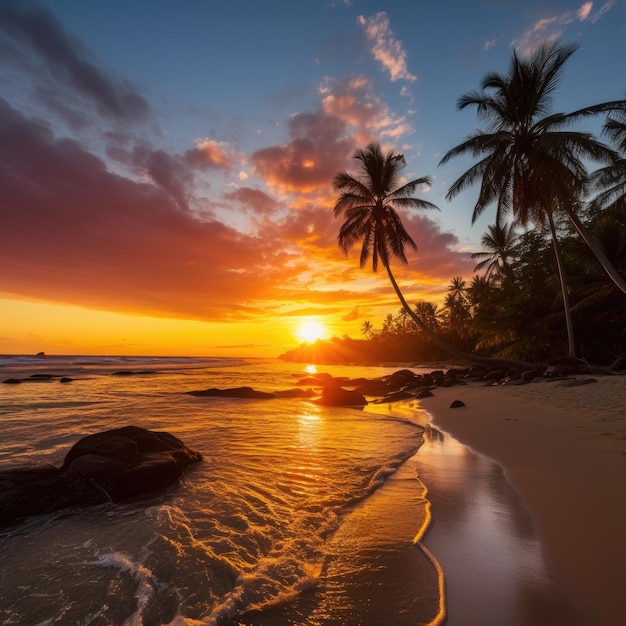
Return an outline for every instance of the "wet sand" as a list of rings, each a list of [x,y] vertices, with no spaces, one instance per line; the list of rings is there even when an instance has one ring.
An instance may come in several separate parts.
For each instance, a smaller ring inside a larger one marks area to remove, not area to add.
[[[539,531],[542,557],[532,556],[535,547],[529,547],[530,562],[517,562],[517,571],[530,573],[527,582],[513,581],[503,573],[489,593],[493,602],[499,603],[512,593],[523,596],[522,604],[527,607],[529,619],[520,618],[519,624],[585,624],[599,626],[626,622],[626,605],[623,597],[626,581],[626,376],[588,376],[569,381],[552,381],[509,387],[466,386],[435,390],[435,395],[413,405],[429,412],[434,427],[490,459],[500,466],[530,512],[528,519],[518,510],[513,521],[495,513],[495,518],[523,529],[528,523]],[[458,467],[460,454],[437,458],[437,448],[422,448],[415,458],[422,458],[421,479],[428,485],[434,520],[424,542],[438,558],[446,574],[450,625],[477,623],[467,619],[467,613],[481,608],[474,589],[485,573],[474,562],[477,556],[487,566],[494,550],[502,560],[501,538],[495,538],[487,517],[478,510],[472,523],[467,523],[467,510],[459,512],[458,499],[480,501],[483,496],[469,494],[463,477],[483,473],[483,485],[498,480],[492,464],[482,469],[475,462],[472,468]],[[449,409],[452,400],[463,400],[465,407]],[[482,624],[498,624],[497,618],[483,617]],[[532,571],[544,558],[546,571]],[[456,487],[449,485],[452,474],[458,477]],[[479,529],[469,540],[467,535],[474,527]],[[598,382],[577,384],[592,377]],[[468,548],[471,556],[461,558]],[[457,545],[445,547],[450,540]],[[535,588],[528,582],[539,581]]]

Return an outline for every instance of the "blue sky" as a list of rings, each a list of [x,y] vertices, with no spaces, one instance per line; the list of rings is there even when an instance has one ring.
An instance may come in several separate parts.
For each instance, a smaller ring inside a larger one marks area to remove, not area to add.
[[[444,199],[448,187],[470,164],[460,159],[439,167],[440,157],[479,126],[474,111],[457,111],[458,96],[477,87],[487,71],[505,72],[514,48],[524,55],[553,37],[580,47],[567,64],[554,103],[555,111],[570,111],[586,105],[623,98],[626,92],[626,1],[588,2],[524,2],[489,0],[482,2],[332,1],[193,1],[43,0],[39,2],[0,0],[0,77],[13,128],[33,139],[15,144],[31,151],[18,163],[16,150],[4,150],[7,167],[21,173],[13,177],[15,204],[4,204],[6,242],[0,259],[16,276],[0,290],[4,300],[76,306],[89,310],[210,322],[251,323],[259,316],[326,316],[334,332],[351,332],[366,315],[375,319],[397,308],[382,279],[359,273],[355,256],[346,260],[336,249],[330,182],[334,173],[350,166],[353,150],[373,139],[406,154],[406,177],[433,176],[433,186],[420,192],[441,211],[408,218],[407,224],[420,248],[404,274],[405,287],[414,299],[438,299],[454,274],[472,275],[467,252],[477,249],[481,234],[494,217],[491,210],[472,228],[470,218],[477,190],[465,192],[451,203]],[[206,281],[214,283],[210,302],[197,297]],[[355,299],[365,291],[376,304],[359,309]],[[166,256],[172,270],[148,272],[145,265],[158,268]],[[32,182],[38,171],[59,172]],[[210,277],[192,268],[213,267]],[[138,208],[149,194],[151,210]],[[100,291],[93,289],[94,276],[100,277]],[[52,198],[46,208],[36,198]],[[43,281],[41,266],[51,269]]]

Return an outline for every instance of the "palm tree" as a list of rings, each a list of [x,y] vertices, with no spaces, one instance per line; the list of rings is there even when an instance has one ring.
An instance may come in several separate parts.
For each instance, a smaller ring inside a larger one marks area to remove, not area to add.
[[[454,157],[468,153],[482,158],[452,184],[446,197],[450,199],[480,180],[480,192],[473,212],[472,223],[492,202],[497,204],[496,224],[510,213],[524,228],[531,223],[550,229],[564,304],[570,356],[576,355],[568,291],[563,263],[557,239],[554,215],[556,211],[564,211],[577,227],[581,226],[575,215],[575,208],[585,188],[588,174],[582,159],[612,161],[614,152],[587,133],[563,131],[564,127],[573,121],[573,116],[559,113],[548,115],[552,97],[564,64],[575,51],[577,46],[563,46],[555,42],[544,46],[526,61],[514,53],[506,76],[491,72],[482,80],[482,92],[472,91],[460,97],[458,104],[460,110],[472,105],[487,124],[487,130],[479,131],[448,152],[439,163],[444,164]]]
[[[370,321],[366,320],[363,323],[361,330],[361,334],[365,336],[365,337],[369,339],[373,336],[374,332],[373,330],[373,326]]]
[[[593,173],[591,177],[592,186],[598,193],[592,204],[592,208],[605,210],[616,213],[619,211],[622,217],[626,216],[626,99],[614,110],[613,115],[608,117],[604,125],[604,133],[616,147],[620,157],[612,164]]]
[[[516,282],[509,260],[514,255],[514,248],[517,242],[517,235],[514,224],[504,225],[500,223],[488,226],[487,232],[482,235],[481,240],[481,244],[484,249],[483,251],[475,252],[471,254],[471,259],[482,259],[474,268],[475,272],[480,271],[486,267],[486,277],[489,278],[495,274],[506,280],[512,285]]]
[[[448,311],[448,318],[453,339],[456,345],[456,340],[457,336],[463,339],[466,335],[467,325],[470,317],[469,304],[466,293],[466,283],[461,276],[457,276],[452,279],[448,287],[448,292],[445,298],[444,306]]]
[[[383,323],[382,329],[383,333],[393,333],[394,331],[394,319],[393,315],[391,313],[387,314],[385,319]]]
[[[409,306],[397,284],[390,267],[391,257],[396,257],[406,264],[405,245],[417,249],[416,245],[404,227],[395,208],[415,208],[419,209],[436,208],[432,203],[412,196],[417,187],[423,184],[430,184],[430,177],[424,177],[402,184],[400,174],[405,165],[404,155],[391,152],[383,153],[379,145],[375,142],[368,145],[365,150],[358,149],[353,156],[359,161],[359,176],[355,177],[343,171],[334,177],[333,186],[340,194],[334,209],[335,218],[342,214],[345,218],[338,236],[339,246],[347,253],[356,242],[361,242],[360,265],[363,269],[371,257],[373,270],[377,272],[379,261],[384,266],[394,289],[403,307],[418,326],[439,348],[452,355],[465,360],[520,369],[530,369],[536,367],[529,363],[488,358],[462,352],[435,334]]]
[[[416,315],[422,319],[431,330],[440,330],[442,313],[436,304],[424,301],[421,301],[416,303],[414,310]]]

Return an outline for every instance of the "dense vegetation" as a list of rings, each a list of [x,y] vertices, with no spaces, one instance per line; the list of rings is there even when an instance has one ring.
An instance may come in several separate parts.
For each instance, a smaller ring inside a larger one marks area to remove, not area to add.
[[[496,221],[481,238],[483,249],[472,256],[480,261],[469,284],[461,277],[452,278],[442,309],[431,303],[407,303],[389,266],[394,258],[406,263],[405,247],[417,247],[402,223],[399,210],[433,208],[432,204],[413,196],[418,187],[431,179],[427,176],[408,182],[400,175],[405,165],[404,156],[373,143],[353,155],[359,163],[357,174],[338,173],[332,183],[339,196],[333,213],[344,218],[337,244],[345,251],[359,244],[361,269],[371,261],[374,272],[382,264],[403,307],[395,318],[390,313],[379,331],[368,320],[363,324],[361,341],[346,337],[299,347],[282,358],[323,362],[368,362],[446,359],[453,358],[521,369],[563,355],[599,363],[611,361],[626,350],[626,99],[599,104],[566,114],[550,112],[552,99],[563,66],[577,48],[553,43],[546,45],[526,60],[514,53],[507,74],[487,74],[480,88],[460,97],[459,108],[474,107],[484,126],[447,153],[441,163],[466,153],[479,160],[454,182],[446,195],[450,198],[475,185],[479,186],[473,221],[490,205],[496,206]],[[567,130],[571,124],[603,114],[605,143],[588,132]],[[588,171],[593,162],[600,168]]]
[[[482,271],[467,281],[460,277],[452,278],[442,306],[426,302],[415,303],[414,309],[429,326],[447,341],[466,351],[539,363],[567,353],[568,343],[558,276],[549,234],[536,231],[517,232],[512,228],[502,229],[492,226],[483,237],[483,251],[474,254]],[[572,312],[578,355],[594,364],[611,363],[618,355],[626,353],[626,296],[614,285],[582,241],[568,226],[562,224],[560,238],[570,289]],[[366,320],[361,327],[361,338],[339,337],[300,346],[282,355],[283,359],[324,363],[369,363],[449,360],[449,356],[430,341],[402,308],[395,315],[389,312],[379,329]],[[626,271],[626,221],[623,217],[601,214],[586,222],[617,268]]]

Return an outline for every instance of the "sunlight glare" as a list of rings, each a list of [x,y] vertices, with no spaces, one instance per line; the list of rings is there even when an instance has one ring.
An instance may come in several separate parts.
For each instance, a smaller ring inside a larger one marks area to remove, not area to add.
[[[308,319],[299,326],[297,333],[298,336],[301,341],[311,343],[316,341],[325,337],[327,333],[325,326],[314,319]]]

